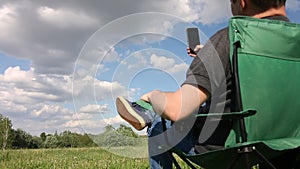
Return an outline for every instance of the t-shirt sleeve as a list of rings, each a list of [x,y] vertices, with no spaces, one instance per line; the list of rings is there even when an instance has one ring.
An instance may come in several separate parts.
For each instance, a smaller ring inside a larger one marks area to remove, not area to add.
[[[228,27],[219,31],[210,38],[209,40],[199,52],[192,62],[186,74],[186,79],[183,84],[189,84],[194,86],[203,88],[211,94],[213,88],[218,88],[218,86],[226,80],[225,69],[227,69],[229,60],[229,46]]]

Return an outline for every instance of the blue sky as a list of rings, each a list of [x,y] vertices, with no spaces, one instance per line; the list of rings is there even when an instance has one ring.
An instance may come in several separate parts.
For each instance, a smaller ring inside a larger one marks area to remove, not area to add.
[[[107,124],[115,125],[126,124],[117,114],[114,105],[114,99],[119,95],[125,96],[131,100],[136,100],[145,92],[155,89],[170,91],[176,90],[184,80],[187,67],[192,60],[186,53],[186,45],[185,28],[193,26],[197,26],[200,30],[201,43],[205,43],[210,36],[221,28],[225,27],[230,16],[230,5],[228,0],[220,4],[218,0],[175,0],[163,1],[159,0],[147,1],[134,0],[116,1],[82,1],[78,0],[50,1],[33,1],[27,0],[13,1],[5,0],[0,2],[0,113],[8,117],[12,120],[14,128],[21,128],[37,136],[42,132],[52,133],[67,130],[77,132],[100,133]],[[289,18],[294,22],[300,23],[300,0],[288,0],[287,5]]]

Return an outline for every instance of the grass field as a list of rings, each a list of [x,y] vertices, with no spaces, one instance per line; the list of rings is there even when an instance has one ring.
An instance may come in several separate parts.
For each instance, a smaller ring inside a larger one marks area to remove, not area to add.
[[[6,150],[4,151],[0,150],[0,168],[3,169],[145,169],[149,168],[149,163],[147,158],[127,158],[123,156],[119,156],[109,152],[100,148],[70,148],[68,149],[53,149],[19,150]],[[128,149],[123,147],[118,150],[123,151],[122,149]],[[190,168],[188,167],[183,167],[184,168]]]
[[[115,155],[104,150],[99,148],[79,148],[81,149],[73,148],[68,149],[48,149],[26,150],[11,150],[1,151],[1,162],[0,168],[5,169],[63,169],[84,169],[88,168],[95,169],[104,168],[102,169],[110,168],[114,169],[129,168],[149,168],[149,164],[147,158],[127,158]]]

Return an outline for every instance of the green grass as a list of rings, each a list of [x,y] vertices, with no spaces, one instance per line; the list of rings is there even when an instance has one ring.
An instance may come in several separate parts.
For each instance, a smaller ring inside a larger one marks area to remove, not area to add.
[[[127,158],[115,155],[99,148],[85,148],[77,149],[73,148],[71,149],[49,149],[27,150],[11,150],[1,151],[0,164],[0,168],[5,169],[63,169],[104,169],[111,168],[109,169],[142,168],[149,168],[149,164],[147,158]]]
[[[147,158],[127,158],[123,156],[119,156],[100,148],[68,148],[64,149],[38,149],[34,150],[30,149],[18,150],[6,150],[4,151],[0,150],[0,168],[3,169],[145,169],[150,168],[149,163]],[[129,147],[123,147],[121,148],[116,148],[114,150],[123,151]],[[184,166],[182,162],[181,165],[186,169],[190,168],[188,166]]]

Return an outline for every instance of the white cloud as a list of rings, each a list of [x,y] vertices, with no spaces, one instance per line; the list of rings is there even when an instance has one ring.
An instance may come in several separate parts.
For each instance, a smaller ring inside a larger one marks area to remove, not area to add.
[[[115,127],[119,127],[120,124],[126,124],[122,118],[118,115],[117,116],[109,118],[104,119],[94,120],[92,118],[86,119],[88,118],[77,118],[73,120],[68,121],[62,125],[62,126],[66,128],[77,129],[79,128],[83,130],[87,133],[100,133],[104,131],[105,126],[109,125],[113,125]]]
[[[91,76],[80,77],[78,81],[73,81],[72,76],[61,75],[41,74],[37,74],[33,68],[26,70],[22,70],[17,66],[15,67],[10,67],[5,70],[3,75],[0,74],[0,92],[2,93],[0,96],[0,104],[4,102],[7,106],[9,103],[20,103],[28,105],[36,103],[45,102],[71,102],[73,97],[82,101],[85,97],[89,100],[94,100],[96,95],[96,101],[100,101],[106,99],[112,99],[108,97],[113,95],[111,94],[116,93],[121,94],[125,92],[125,87],[117,82],[102,81],[95,78]],[[105,105],[101,107],[97,107],[102,111],[107,107]],[[80,99],[82,96],[82,100]]]
[[[27,71],[21,70],[18,66],[16,67],[10,67],[6,69],[3,75],[0,75],[0,85],[1,83],[3,88],[2,92],[7,94],[6,98],[11,98],[16,97],[14,101],[22,103],[37,103],[43,101],[50,101],[59,102],[65,100],[71,100],[71,81],[70,77],[66,76],[58,75],[59,76],[51,75],[36,74],[33,68]],[[6,100],[8,99],[3,99]]]
[[[175,11],[176,11],[177,16],[181,17],[188,21],[195,21],[199,18],[196,16],[198,16],[196,11],[194,9],[192,5],[191,7],[191,2],[188,0],[177,0],[177,2],[175,2],[173,6],[174,10]],[[199,6],[194,6],[200,8],[200,4]]]
[[[68,130],[70,128],[65,128],[63,125],[65,122],[74,119],[74,111],[69,109],[62,106],[52,104],[42,103],[37,103],[29,105],[25,105],[27,109],[22,112],[20,111],[20,107],[16,107],[15,109],[7,110],[4,115],[9,117],[12,121],[14,129],[20,128],[30,133],[38,136],[42,132],[54,133],[56,131],[60,132],[64,130]],[[21,106],[17,104],[9,106],[14,109],[14,106]],[[77,131],[82,130],[79,128],[73,129]],[[16,110],[17,113],[12,112]],[[3,108],[0,109],[3,111]],[[13,102],[10,103],[14,104]],[[2,102],[1,105],[2,107]]]
[[[162,56],[157,56],[156,54],[152,54],[154,55],[151,55],[150,60],[150,62],[154,67],[165,70],[166,69],[170,68],[170,67],[174,66],[175,62],[175,60],[171,58],[169,58]]]
[[[45,6],[43,7],[39,7],[38,12],[38,13],[43,20],[60,28],[68,29],[72,28],[72,29],[76,28],[80,28],[93,27],[98,25],[99,20],[87,15],[84,13],[79,11],[75,11],[67,9],[54,9],[50,7]]]
[[[180,63],[182,64],[177,64],[172,67],[168,69],[167,68],[167,72],[171,73],[172,74],[181,73],[181,74],[185,73],[188,68],[188,65],[185,63]]]
[[[83,101],[92,102],[90,101],[108,100],[113,98],[113,95],[121,95],[125,93],[125,87],[121,84],[118,82],[101,81],[91,76],[86,76],[81,78],[79,77],[73,81],[73,97],[79,102],[75,101],[76,105]]]
[[[64,103],[72,103],[72,78],[69,76],[63,75],[37,74],[33,68],[26,70],[21,70],[20,67],[8,67],[2,76],[0,73],[0,113],[12,119],[14,125],[18,128],[23,128],[36,134],[38,131],[34,131],[36,126],[38,125],[40,131],[71,129],[78,131],[81,127],[75,128],[76,120],[87,120],[83,123],[88,125],[87,121],[93,121],[95,116],[99,116],[99,114],[107,113],[111,111],[108,104],[98,105],[89,104],[79,108],[79,112],[76,114],[73,108],[64,107]],[[77,93],[73,93],[79,103],[83,103],[85,99],[84,96],[90,100],[96,99],[94,96],[96,92],[98,101],[110,99],[111,92],[125,93],[125,89],[122,85],[116,82],[100,81],[91,77],[85,77],[81,82],[80,88],[76,88]],[[99,123],[90,122],[96,127]],[[47,122],[42,125],[41,122]]]
[[[65,115],[69,115],[74,112],[72,112],[69,110],[60,106],[54,105],[41,105],[41,106],[36,108],[32,110],[31,115],[37,118],[41,118],[46,120],[50,119],[54,119],[56,115],[57,116],[61,116],[60,117]]]
[[[15,7],[11,5],[5,5],[1,7],[0,8],[0,31],[13,31],[11,30],[15,29],[16,23],[16,18],[15,20],[16,14]],[[6,37],[6,33],[0,33],[0,38],[4,38]],[[8,40],[10,40],[9,38]]]
[[[80,120],[73,120],[71,121],[66,122],[63,126],[66,127],[80,127],[82,125],[88,126],[87,125],[91,126],[96,126],[94,124],[96,123],[93,123],[93,125],[91,125],[92,123],[91,122],[93,121],[83,120],[78,121]]]
[[[103,119],[104,124],[109,125],[117,126],[122,123],[124,123],[124,120],[118,115],[116,116],[111,118]]]
[[[100,60],[102,63],[113,62],[118,62],[120,59],[121,54],[120,54],[116,51],[114,47],[110,48],[111,49],[106,49],[99,47],[98,48],[96,54],[99,56],[97,57],[102,59]]]
[[[197,0],[189,2],[191,7],[192,7],[192,12],[196,13],[197,15],[197,19],[194,20],[197,22],[199,22],[205,24],[209,24],[220,23],[226,21],[231,15],[230,5],[230,1],[226,1],[221,3],[220,2],[219,0],[212,0],[208,1],[204,0]]]
[[[79,112],[81,113],[90,114],[100,113],[104,113],[109,111],[108,104],[102,105],[93,105],[89,104],[85,106],[81,108],[80,108]]]
[[[175,59],[174,58],[170,58],[163,56],[159,56],[155,54],[152,54],[150,58],[150,62],[153,66],[154,67],[161,69],[167,72],[172,74],[181,73],[183,76],[186,71],[188,67],[189,66],[185,63],[177,63]]]
[[[1,23],[4,25],[8,25],[12,24],[12,21],[14,17],[15,13],[15,8],[12,6],[8,5],[4,5],[4,7],[3,5],[1,9],[0,7],[0,19],[5,23]]]
[[[220,0],[208,0],[210,1],[204,0],[175,0],[173,1],[164,1],[160,3],[155,2],[153,3],[157,3],[157,7],[162,11],[169,13],[183,19],[184,20],[188,22],[198,22],[204,24],[210,24],[224,22],[231,15],[230,10],[230,1],[227,1],[220,3]]]
[[[34,70],[34,69],[27,71],[20,70],[20,67],[18,66],[14,67],[10,67],[6,69],[3,76],[3,80],[6,82],[10,83],[27,82],[34,80],[33,74]]]

